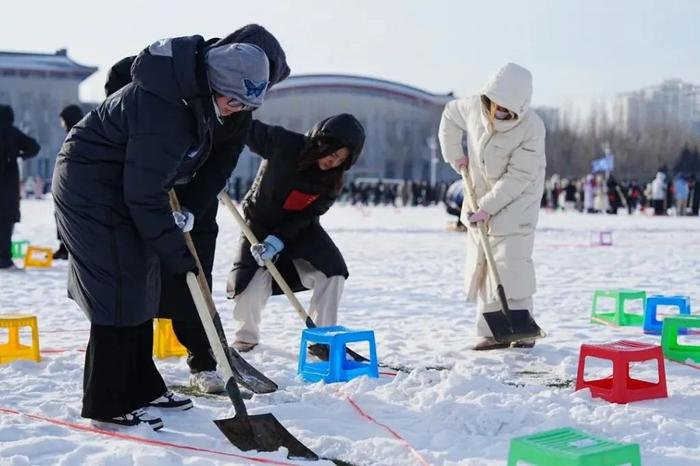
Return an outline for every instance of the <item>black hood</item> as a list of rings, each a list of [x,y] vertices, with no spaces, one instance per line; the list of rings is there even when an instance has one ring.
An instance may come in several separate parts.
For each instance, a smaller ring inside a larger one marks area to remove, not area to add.
[[[255,45],[261,48],[267,55],[270,67],[269,88],[287,78],[290,73],[290,69],[287,64],[285,52],[275,37],[262,26],[255,24],[250,24],[241,28],[221,39],[213,39],[207,42],[213,47],[216,47],[232,43],[246,43]]]
[[[13,110],[10,106],[4,105],[0,105],[0,128],[5,129],[3,128],[8,128],[12,126],[14,122],[14,114]]]
[[[200,53],[205,43],[200,35],[191,36],[160,40],[152,44],[141,52],[134,61],[131,68],[132,79],[138,86],[171,102],[175,102],[209,93],[204,66],[203,54]]]
[[[351,153],[351,155],[346,165],[346,170],[353,166],[358,160],[365,142],[365,132],[363,127],[359,121],[351,114],[345,113],[329,117],[318,122],[308,133],[308,137],[312,139],[323,138],[331,138],[337,140],[343,146],[347,146]]]
[[[66,126],[66,130],[69,130],[83,118],[83,113],[79,106],[75,105],[68,105],[60,112],[60,116],[63,120]]]

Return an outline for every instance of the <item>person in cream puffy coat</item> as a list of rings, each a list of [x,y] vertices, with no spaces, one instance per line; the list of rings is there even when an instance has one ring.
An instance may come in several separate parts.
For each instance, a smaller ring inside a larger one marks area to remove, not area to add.
[[[534,238],[545,177],[545,127],[539,116],[529,108],[532,94],[532,75],[528,70],[514,63],[508,63],[489,80],[480,95],[451,101],[445,106],[439,130],[439,136],[443,157],[458,173],[462,166],[467,166],[475,188],[478,212],[470,212],[468,201],[463,203],[461,218],[465,226],[481,221],[486,222],[488,237],[500,276],[506,291],[509,306],[513,309],[533,309],[533,296],[536,289],[534,264],[532,259]],[[495,286],[487,272],[485,256],[479,244],[478,230],[470,227],[467,242],[465,285],[468,301],[477,303],[477,335],[481,338],[473,349],[478,350],[508,347],[495,341],[483,317],[483,313],[501,309]],[[532,346],[533,342],[520,342],[514,346]],[[466,155],[462,140],[466,135]]]

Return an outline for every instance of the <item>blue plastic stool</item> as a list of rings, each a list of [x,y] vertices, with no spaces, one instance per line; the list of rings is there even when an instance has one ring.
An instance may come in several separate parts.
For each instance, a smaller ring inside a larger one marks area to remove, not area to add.
[[[678,306],[680,315],[691,315],[690,298],[687,296],[682,296],[678,295],[674,296],[654,295],[647,297],[644,314],[643,329],[644,333],[648,334],[661,335],[662,329],[662,321],[657,319],[657,309],[659,305]],[[685,333],[685,328],[680,331]]]
[[[377,378],[379,375],[374,332],[370,330],[354,330],[341,326],[329,326],[302,330],[302,335],[299,355],[298,372],[305,381],[314,382],[322,380],[328,383],[348,381],[356,377],[364,375]],[[369,342],[370,362],[360,362],[350,359],[346,354],[346,344],[354,342],[365,342]],[[307,351],[309,343],[316,343],[329,345],[329,362],[307,362]]]

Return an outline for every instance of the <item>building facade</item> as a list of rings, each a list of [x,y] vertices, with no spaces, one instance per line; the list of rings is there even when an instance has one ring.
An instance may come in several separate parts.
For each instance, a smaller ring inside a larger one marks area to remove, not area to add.
[[[649,87],[636,91],[618,95],[615,102],[615,116],[624,131],[631,133],[640,133],[647,125],[662,123],[680,123],[689,130],[700,136],[700,86],[684,82],[678,79],[671,79],[663,82],[659,85]]]
[[[41,150],[37,157],[22,163],[22,177],[39,176],[47,181],[51,179],[56,156],[65,137],[65,132],[60,124],[59,113],[66,106],[72,104],[80,105],[78,90],[80,83],[95,72],[98,68],[80,65],[68,58],[66,49],[62,49],[53,54],[4,52],[0,51],[0,104],[9,105],[13,108],[15,116],[15,125],[27,134],[35,138],[41,146]]]
[[[268,94],[262,108],[254,113],[254,118],[269,124],[280,125],[297,132],[305,132],[320,120],[337,113],[351,113],[359,119],[366,131],[366,141],[361,158],[349,173],[349,179],[360,178],[401,179],[447,181],[455,178],[454,172],[442,162],[437,136],[438,127],[444,105],[454,97],[447,95],[439,95],[398,83],[365,77],[344,75],[300,75],[291,77],[274,87]],[[246,181],[254,177],[261,159],[246,148],[232,177]]]

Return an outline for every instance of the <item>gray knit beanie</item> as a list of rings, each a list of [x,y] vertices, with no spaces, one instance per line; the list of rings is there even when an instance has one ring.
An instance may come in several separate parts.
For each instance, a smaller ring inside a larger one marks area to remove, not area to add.
[[[267,56],[261,48],[255,45],[243,43],[233,43],[210,49],[206,54],[206,58],[208,78],[212,89],[222,95],[233,98],[246,105],[257,107],[262,105],[269,82],[269,64]]]

